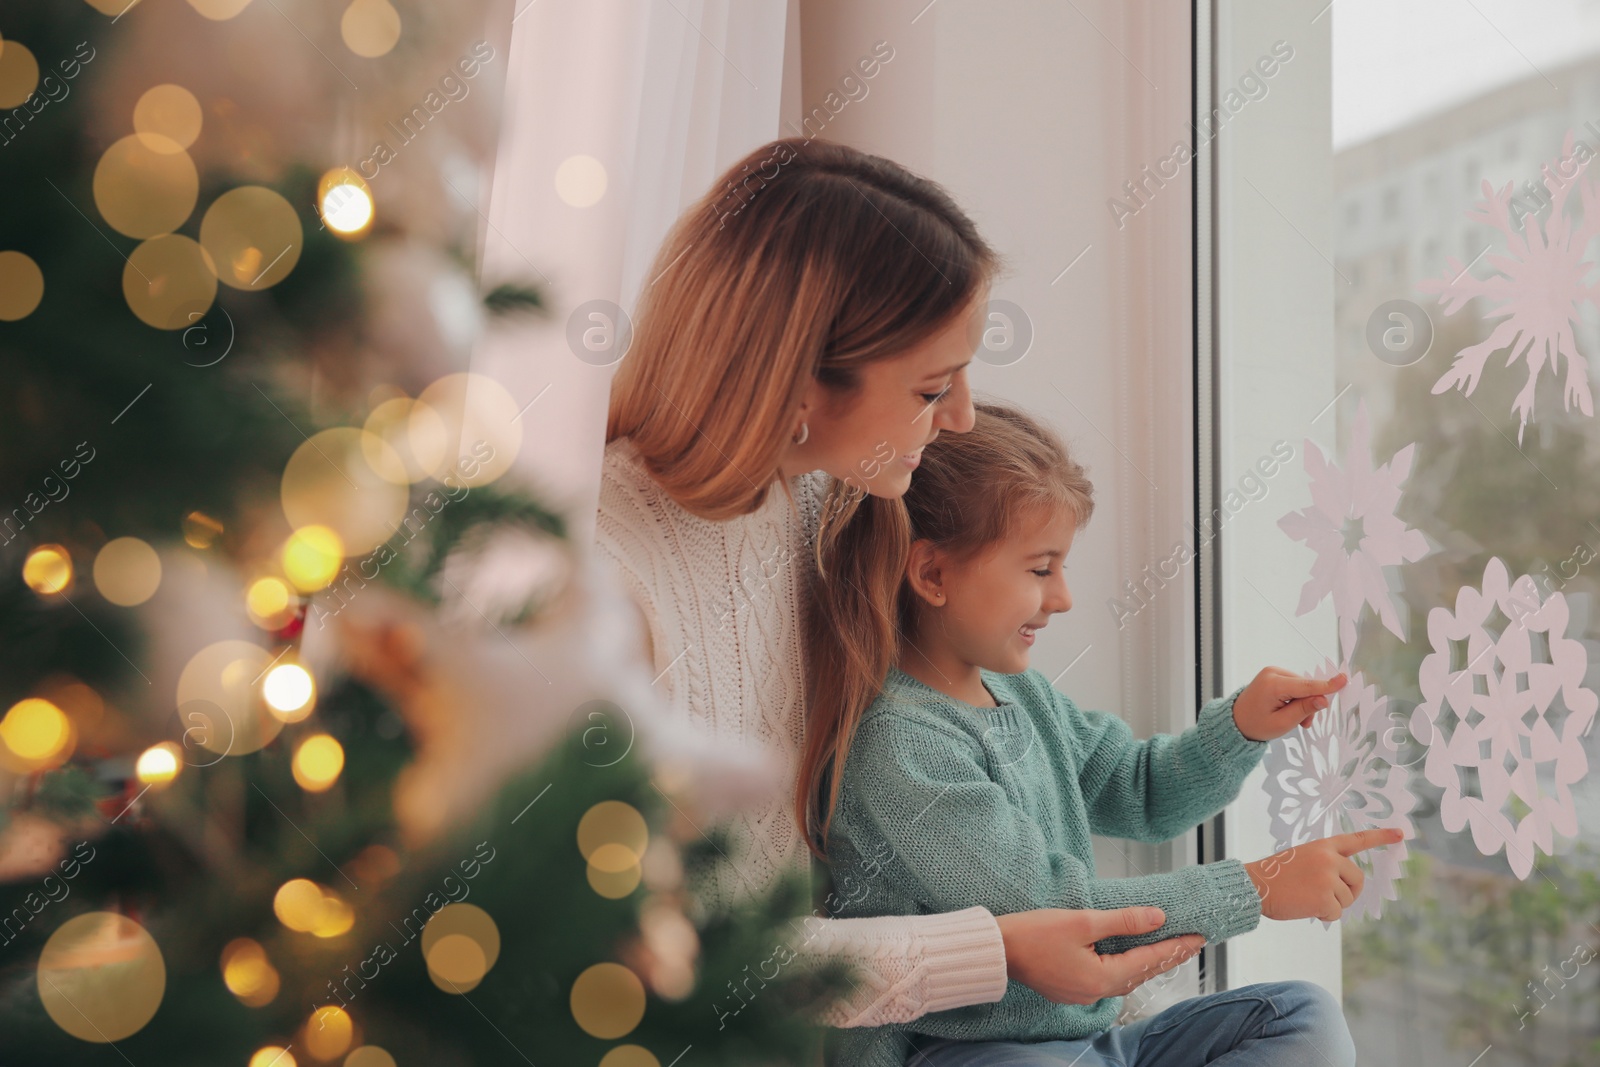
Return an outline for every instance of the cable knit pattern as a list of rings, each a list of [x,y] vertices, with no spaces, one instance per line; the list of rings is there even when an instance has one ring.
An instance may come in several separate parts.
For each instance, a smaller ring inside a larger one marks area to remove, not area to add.
[[[1242,736],[1232,716],[1233,703],[1243,688],[1206,703],[1188,731],[1138,741],[1118,716],[1079,709],[1036,669],[1010,675],[983,670],[980,677],[1000,706],[984,708],[957,701],[895,668],[858,728],[842,777],[840,804],[830,838],[830,858],[847,869],[864,866],[873,871],[871,891],[846,901],[845,917],[918,913],[981,905],[998,915],[1044,907],[1112,909],[1135,905],[1159,905],[1167,916],[1162,929],[1143,935],[1107,938],[1096,945],[1104,953],[1196,931],[1217,942],[1257,926],[1261,899],[1238,859],[1133,878],[1097,878],[1091,833],[1151,842],[1166,841],[1220,810],[1233,799],[1268,745]],[[830,1045],[830,1062],[847,1064],[903,1062],[910,1035],[966,1040],[1034,1041],[1083,1037],[1113,1025],[1123,998],[1107,996],[1088,1006],[1055,1004],[1022,984],[1013,982],[1001,1002],[927,1015],[909,1024],[849,1031]]]
[[[801,595],[813,562],[810,552],[828,479],[822,471],[790,480],[799,515],[776,484],[761,507],[749,515],[721,522],[702,519],[678,505],[648,473],[630,439],[620,437],[605,448],[596,530],[596,555],[611,562],[647,619],[664,699],[699,728],[738,742],[773,748],[783,756],[786,783],[792,783],[804,739]],[[860,977],[851,995],[829,1008],[817,1021],[839,1027],[879,1026],[961,1006],[994,1002],[1007,988],[1004,952],[998,926],[986,908],[969,907],[944,914],[850,919],[807,917],[791,942],[801,959],[844,958],[857,966]],[[812,872],[811,856],[796,828],[788,784],[772,802],[740,813],[725,824],[735,852],[692,887],[708,906],[724,907],[768,890],[788,871]]]

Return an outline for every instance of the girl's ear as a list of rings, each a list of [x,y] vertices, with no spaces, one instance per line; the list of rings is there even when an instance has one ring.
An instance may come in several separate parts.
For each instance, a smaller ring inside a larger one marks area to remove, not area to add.
[[[931,541],[923,538],[912,541],[909,552],[907,579],[915,593],[927,603],[937,606],[943,604],[945,596],[943,585],[944,577],[939,553]]]

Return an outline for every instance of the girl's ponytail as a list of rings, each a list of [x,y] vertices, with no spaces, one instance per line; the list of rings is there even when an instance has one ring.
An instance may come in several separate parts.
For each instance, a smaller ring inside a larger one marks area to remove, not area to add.
[[[898,652],[899,635],[903,630],[899,589],[908,561],[912,533],[904,501],[867,495],[851,484],[834,480],[826,501],[816,538],[816,566],[804,615],[807,691],[806,743],[796,782],[795,805],[802,834],[813,854],[825,859],[826,833],[838,796],[838,774],[863,712],[876,697]]]

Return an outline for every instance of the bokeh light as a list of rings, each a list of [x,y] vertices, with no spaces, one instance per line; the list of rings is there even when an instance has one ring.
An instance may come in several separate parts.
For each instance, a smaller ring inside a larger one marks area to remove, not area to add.
[[[190,659],[179,676],[176,701],[188,727],[185,739],[220,755],[241,755],[256,751],[278,735],[284,723],[271,714],[260,699],[256,684],[266,671],[273,658],[263,647],[237,639],[217,642],[203,648]]]
[[[96,555],[93,567],[93,576],[96,587],[107,601],[120,606],[133,606],[148,600],[159,586],[162,572],[160,559],[154,548],[140,538],[122,537],[107,542]]]
[[[57,544],[45,544],[33,549],[24,560],[23,569],[24,582],[39,595],[53,595],[63,592],[71,585],[73,570],[70,555],[65,548]]]
[[[210,256],[220,281],[234,288],[253,291],[268,288],[285,278],[298,261],[303,241],[302,226],[293,206],[280,194],[264,186],[243,186],[229,191],[216,199],[204,214],[200,229],[200,244]]]
[[[159,1008],[165,989],[166,967],[158,944],[140,924],[125,915],[97,910],[69,919],[52,933],[40,955],[37,967],[38,991],[45,1010],[63,1031],[86,1042],[101,1043],[121,1041],[142,1029]]]
[[[19,250],[0,251],[0,321],[18,321],[34,311],[42,299],[44,284],[42,272],[33,259]]]
[[[198,138],[203,122],[202,109],[193,94],[181,86],[169,83],[155,86],[143,93],[134,108],[133,125],[136,132],[150,149],[157,152],[168,152],[174,148],[187,149]]]
[[[557,167],[554,178],[557,195],[566,204],[576,207],[590,207],[603,198],[607,187],[607,170],[596,157],[581,154],[568,157]]]
[[[321,792],[331,787],[338,778],[344,766],[344,751],[339,742],[328,734],[315,734],[302,741],[295,751],[292,766],[293,775],[297,783],[304,789],[311,792]]]
[[[468,993],[479,984],[498,959],[501,941],[497,925],[489,914],[474,904],[452,903],[439,910],[422,930],[422,948],[430,977],[439,988],[452,993]]]
[[[366,58],[375,58],[389,53],[398,41],[401,33],[401,19],[399,13],[388,0],[353,0],[342,15],[340,27],[342,39],[348,48],[357,55]]]
[[[326,586],[334,579],[343,563],[344,545],[338,534],[326,526],[311,524],[298,529],[287,539],[281,554],[281,561],[286,575],[296,588],[305,593],[313,592]]]
[[[181,750],[174,742],[165,741],[145,749],[136,760],[135,773],[140,782],[153,787],[163,786],[175,779],[181,768]]]
[[[247,611],[256,624],[271,630],[277,630],[287,623],[292,615],[296,595],[283,578],[269,575],[254,580],[247,589],[245,598]]]
[[[519,406],[506,389],[496,381],[482,374],[464,372],[445,376],[428,386],[417,398],[418,403],[435,413],[443,423],[445,444],[439,462],[431,473],[439,479],[447,476],[475,487],[490,483],[510,469],[521,447],[523,435]],[[414,449],[419,457],[428,453],[429,447],[424,444]]]
[[[369,186],[357,173],[346,167],[327,172],[320,181],[318,201],[321,215],[328,228],[338,236],[348,239],[353,239],[363,235],[369,230],[375,214],[375,206]]]
[[[645,1007],[645,990],[642,982],[631,970],[620,964],[603,961],[588,968],[574,981],[570,996],[570,1008],[576,1023],[586,1032],[595,1037],[608,1040],[622,1037],[633,1030],[643,1018]]]
[[[52,702],[39,697],[29,697],[14,704],[0,720],[0,741],[13,756],[32,765],[41,766],[61,761],[69,753],[74,741],[74,733],[67,715]]]
[[[406,488],[380,476],[379,468],[391,471],[403,468],[402,458],[380,439],[355,427],[339,427],[315,433],[290,456],[281,479],[280,496],[284,514],[293,528],[320,525],[338,534],[345,554],[366,553],[394,534],[405,514],[410,495]],[[372,452],[381,457],[376,466],[366,458]]]
[[[0,48],[0,108],[9,109],[21,106],[36,90],[39,79],[39,70],[36,58],[31,50],[16,40],[6,40]]]
[[[341,1006],[327,1005],[316,1009],[312,1012],[303,1029],[302,1038],[306,1050],[317,1060],[330,1060],[343,1054],[350,1047],[354,1034],[354,1024],[349,1014]]]
[[[154,133],[139,133],[120,138],[102,153],[93,177],[93,197],[100,212],[109,226],[127,236],[144,239],[174,232],[189,218],[195,207],[199,189],[198,173],[190,156],[180,145]]]
[[[262,946],[251,938],[237,938],[224,947],[220,961],[225,985],[242,1003],[252,1007],[262,1007],[274,1000],[280,988],[280,975],[270,962]]]
[[[315,683],[311,674],[300,663],[282,662],[270,669],[263,680],[263,697],[274,715],[286,722],[298,722],[307,717],[312,709],[312,702],[315,695]]]
[[[188,236],[167,233],[142,242],[129,256],[122,275],[123,296],[130,309],[140,320],[157,329],[173,330],[191,327],[210,309],[217,293],[217,278],[214,265],[205,250]]]

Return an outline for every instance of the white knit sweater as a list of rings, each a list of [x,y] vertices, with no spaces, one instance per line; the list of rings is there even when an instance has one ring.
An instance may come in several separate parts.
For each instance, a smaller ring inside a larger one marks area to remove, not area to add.
[[[669,703],[705,730],[741,743],[768,746],[780,753],[791,785],[804,741],[801,595],[827,478],[820,472],[790,480],[799,514],[776,483],[758,511],[726,522],[705,520],[679,506],[651,477],[630,440],[622,437],[605,448],[596,532],[597,555],[613,564],[647,619],[660,687]],[[1006,964],[998,924],[985,908],[977,907],[936,915],[850,919],[808,918],[790,946],[805,958],[844,957],[864,976],[850,995],[818,1019],[826,1025],[852,1027],[905,1022],[937,1010],[998,1001],[1007,989]],[[788,870],[810,874],[810,854],[799,834],[786,787],[773,802],[739,813],[726,824],[736,852],[697,890],[713,905],[728,905],[751,893],[764,893]],[[835,872],[835,883],[845,891],[849,872]]]

